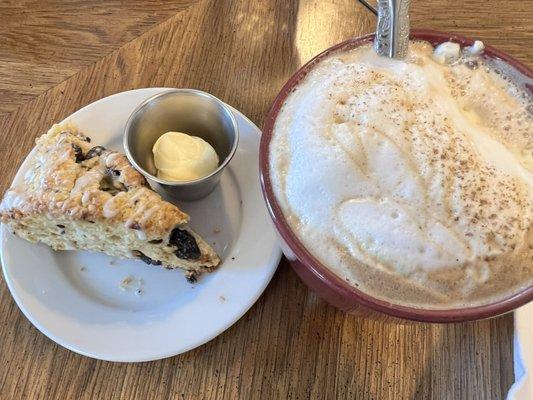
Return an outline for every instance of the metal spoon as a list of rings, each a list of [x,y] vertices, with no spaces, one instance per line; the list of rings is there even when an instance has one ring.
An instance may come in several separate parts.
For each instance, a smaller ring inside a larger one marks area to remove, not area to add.
[[[377,14],[378,18],[376,33],[374,44],[375,51],[380,55],[392,58],[404,58],[407,53],[409,38],[409,18],[408,11],[411,0],[378,0]]]

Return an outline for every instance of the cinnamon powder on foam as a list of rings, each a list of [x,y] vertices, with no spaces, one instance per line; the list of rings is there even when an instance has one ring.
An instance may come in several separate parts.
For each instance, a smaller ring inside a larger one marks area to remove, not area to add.
[[[434,56],[432,46],[424,42],[411,42],[406,60],[393,60],[377,56],[370,45],[333,55],[319,63],[287,99],[277,119],[270,147],[270,174],[275,194],[291,227],[301,241],[316,258],[349,283],[377,297],[397,303],[427,308],[461,307],[489,303],[531,285],[533,280],[533,158],[532,99],[515,77],[463,49],[459,58],[444,61]]]

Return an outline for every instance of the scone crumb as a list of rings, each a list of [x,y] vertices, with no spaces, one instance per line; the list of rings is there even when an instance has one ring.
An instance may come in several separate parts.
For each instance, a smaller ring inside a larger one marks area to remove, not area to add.
[[[140,296],[140,295],[144,294],[144,280],[141,278],[137,278],[134,276],[130,275],[126,277],[120,282],[119,287],[122,291],[133,291],[136,295]]]
[[[86,267],[85,266],[81,266],[80,271],[84,272],[85,270],[86,272]]]
[[[120,282],[119,287],[120,289],[124,291],[129,290],[132,283],[135,279],[133,276],[127,276]]]
[[[220,233],[221,232],[221,228],[220,227],[216,227],[213,229],[213,233],[216,234]]]
[[[221,295],[220,294],[219,299],[221,302],[226,302],[227,300],[225,296]]]
[[[185,273],[185,277],[187,281],[187,282],[192,284],[197,282],[197,273],[194,272],[196,271],[189,271]]]

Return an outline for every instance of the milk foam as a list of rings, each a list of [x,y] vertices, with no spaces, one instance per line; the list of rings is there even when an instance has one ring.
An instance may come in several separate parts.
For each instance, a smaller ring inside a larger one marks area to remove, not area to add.
[[[348,282],[376,296],[398,303],[424,307],[444,308],[487,303],[531,284],[533,280],[533,135],[530,97],[495,68],[488,65],[474,52],[463,49],[459,57],[443,56],[444,45],[435,57],[429,43],[412,42],[406,61],[378,57],[370,46],[332,55],[318,64],[286,101],[277,119],[270,149],[270,172],[274,191],[289,223],[301,241],[312,254]]]

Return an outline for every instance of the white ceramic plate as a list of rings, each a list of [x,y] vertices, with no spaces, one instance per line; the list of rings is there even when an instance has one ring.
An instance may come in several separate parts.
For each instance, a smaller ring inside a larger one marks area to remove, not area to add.
[[[78,251],[55,252],[44,245],[33,245],[13,235],[2,225],[1,257],[5,279],[16,302],[24,314],[40,331],[59,344],[78,353],[95,358],[114,361],[147,361],[175,355],[202,345],[231,326],[254,304],[273,276],[281,255],[261,194],[258,170],[259,129],[239,112],[234,110],[240,131],[239,147],[229,166],[222,175],[220,185],[205,199],[195,202],[180,202],[178,206],[191,215],[191,226],[209,242],[222,257],[223,263],[215,272],[202,276],[197,284],[188,284],[180,270],[171,271],[147,265],[140,261],[120,260],[101,254]],[[127,119],[136,106],[149,97],[164,90],[164,88],[150,88],[119,93],[90,104],[67,118],[93,139],[92,143],[122,151],[122,133]],[[21,182],[29,164],[31,152],[18,171],[13,183]],[[120,282],[129,275],[136,282],[128,291],[120,288]],[[142,279],[142,294],[135,292]]]

